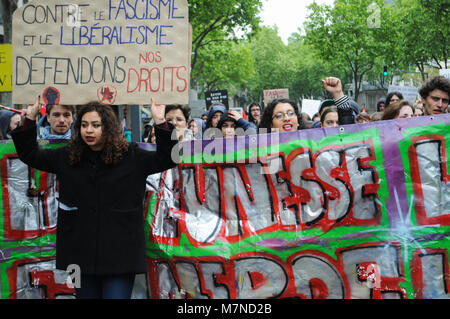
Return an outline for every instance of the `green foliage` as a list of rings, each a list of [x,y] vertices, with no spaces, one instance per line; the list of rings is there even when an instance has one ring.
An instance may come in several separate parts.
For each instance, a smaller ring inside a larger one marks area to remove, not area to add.
[[[416,66],[422,74],[422,81],[426,78],[426,65],[433,61],[438,68],[448,68],[448,62],[450,44],[448,16],[450,5],[450,0],[396,0],[389,4],[379,0],[336,0],[333,6],[313,4],[309,7],[312,11],[305,25],[307,43],[316,48],[322,58],[328,61],[335,61],[344,67],[345,72],[351,74],[358,96],[358,88],[364,79],[372,83],[384,85],[383,70],[383,65],[387,65],[389,69],[388,82],[396,75],[402,76],[405,72],[414,72]]]
[[[189,16],[190,22],[193,28],[192,49],[191,77],[193,86],[204,85],[204,68],[207,62],[211,60],[211,54],[221,51],[222,55],[216,57],[216,60],[223,56],[223,49],[212,48],[212,46],[225,46],[226,43],[239,39],[239,34],[249,37],[258,29],[260,21],[257,15],[262,5],[262,0],[189,0]],[[218,72],[223,74],[230,73],[229,70],[222,70]],[[203,64],[198,68],[197,63]],[[221,67],[217,63],[215,67]],[[230,72],[235,75],[237,72]],[[202,63],[203,57],[205,59]],[[203,50],[208,52],[202,52]]]
[[[396,23],[398,38],[397,54],[404,64],[411,64],[417,66],[421,72],[424,80],[425,78],[425,64],[432,61],[435,62],[438,68],[448,68],[447,61],[449,57],[450,39],[449,10],[450,4],[449,0],[399,0],[393,8]]]
[[[261,30],[249,44],[255,64],[255,72],[248,84],[248,95],[254,100],[262,100],[263,90],[269,89],[282,88],[286,88],[286,76],[289,72],[289,65],[285,61],[286,48],[280,37],[278,35],[276,29],[264,27]]]
[[[345,66],[346,71],[351,74],[355,88],[355,99],[357,99],[362,81],[364,76],[379,64],[379,57],[389,55],[390,46],[388,41],[390,32],[392,28],[387,19],[387,13],[382,0],[336,0],[333,7],[326,5],[319,5],[315,3],[309,6],[312,12],[305,23],[306,43],[314,47],[322,58],[335,65]]]
[[[321,99],[328,98],[327,94],[323,87],[321,80],[327,77],[332,76],[342,78],[346,77],[341,66],[332,60],[328,61],[320,58],[316,50],[311,46],[305,43],[305,39],[297,34],[293,37],[291,37],[288,46],[288,54],[287,58],[293,65],[294,69],[290,77],[291,97],[299,100],[304,98],[313,99]]]
[[[203,93],[206,91],[224,89],[228,90],[230,96],[236,94],[238,89],[248,81],[254,72],[254,61],[251,55],[250,48],[242,43],[228,42],[219,42],[205,46],[199,53],[199,58],[196,70],[196,81],[201,84],[199,93]]]
[[[313,48],[304,43],[304,39],[298,34],[294,34],[289,40],[289,45],[284,44],[279,36],[276,28],[263,27],[259,33],[250,41],[250,45],[255,65],[255,72],[247,86],[247,92],[250,100],[263,101],[263,90],[288,88],[290,97],[298,102],[304,98],[318,98],[323,97],[324,91],[321,80],[327,76],[342,76],[342,73],[338,73],[331,71],[336,68],[329,63],[320,59]]]

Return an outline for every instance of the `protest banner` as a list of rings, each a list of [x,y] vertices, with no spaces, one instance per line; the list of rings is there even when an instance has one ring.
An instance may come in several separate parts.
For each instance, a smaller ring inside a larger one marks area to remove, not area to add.
[[[12,44],[0,44],[0,92],[11,92],[12,88]]]
[[[265,90],[263,91],[264,99],[264,104],[266,105],[269,103],[273,100],[279,98],[289,98],[289,89],[274,89],[272,90]]]
[[[82,104],[92,101],[98,101],[104,104],[149,104],[152,96],[160,103],[188,103],[190,71],[190,28],[188,20],[188,4],[186,0],[147,0],[143,1],[101,0],[95,1],[73,0],[62,3],[58,0],[43,0],[29,2],[15,11],[13,17],[13,104],[31,103],[37,94],[42,94],[46,88],[51,87],[60,94],[60,104]]]
[[[169,171],[149,176],[145,211],[148,266],[148,277],[141,279],[135,298],[270,298],[351,299],[406,298],[410,299],[449,298],[450,208],[450,181],[448,156],[450,149],[450,114],[349,125],[332,128],[303,130],[289,133],[240,136],[233,139],[198,140],[179,143],[183,152],[180,165]],[[29,169],[19,161],[12,142],[2,142],[0,148],[2,207],[0,218],[0,298],[37,298],[72,297],[74,292],[66,287],[67,273],[54,269],[56,216],[56,184],[49,174]],[[156,145],[140,144],[151,151]],[[52,142],[44,147],[58,147]]]

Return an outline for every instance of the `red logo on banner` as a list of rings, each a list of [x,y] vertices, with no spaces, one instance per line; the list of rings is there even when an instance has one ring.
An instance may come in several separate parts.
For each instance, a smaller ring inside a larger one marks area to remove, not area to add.
[[[97,92],[98,100],[101,104],[110,105],[114,104],[115,100],[117,96],[117,90],[114,86],[104,85],[99,88]]]

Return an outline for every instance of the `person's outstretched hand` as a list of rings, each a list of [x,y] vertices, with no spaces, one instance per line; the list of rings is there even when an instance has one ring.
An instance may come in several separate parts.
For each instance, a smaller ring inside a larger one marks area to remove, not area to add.
[[[165,107],[167,107],[163,104],[156,104],[156,102],[154,98],[152,96],[151,101],[151,109],[152,117],[156,125],[157,125],[161,124],[165,122]]]
[[[25,117],[26,117],[31,120],[35,121],[41,107],[40,99],[40,95],[37,95],[34,104],[29,104],[27,108],[24,112]]]

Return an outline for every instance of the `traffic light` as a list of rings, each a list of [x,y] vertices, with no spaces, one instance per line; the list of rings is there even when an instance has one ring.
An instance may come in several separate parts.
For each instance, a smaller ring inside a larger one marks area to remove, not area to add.
[[[388,69],[386,65],[385,64],[383,74],[384,76],[388,76]]]

